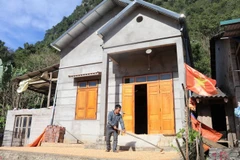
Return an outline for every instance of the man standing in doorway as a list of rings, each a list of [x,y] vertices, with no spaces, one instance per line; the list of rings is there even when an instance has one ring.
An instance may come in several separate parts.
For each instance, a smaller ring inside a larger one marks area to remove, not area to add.
[[[110,141],[112,133],[113,135],[113,152],[117,152],[117,148],[118,134],[119,129],[118,128],[118,124],[120,123],[122,130],[122,132],[125,132],[124,122],[123,121],[121,113],[120,115],[121,107],[119,104],[115,106],[115,109],[108,114],[108,120],[106,132],[106,140],[107,148],[106,152],[108,152],[111,150]]]

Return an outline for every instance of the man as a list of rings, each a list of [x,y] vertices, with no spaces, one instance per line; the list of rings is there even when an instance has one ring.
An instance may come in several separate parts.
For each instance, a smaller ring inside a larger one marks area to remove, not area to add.
[[[111,150],[110,141],[112,133],[113,135],[113,152],[117,152],[117,148],[118,134],[119,129],[118,128],[118,124],[120,123],[122,130],[122,132],[126,132],[125,131],[124,123],[122,119],[122,115],[120,114],[121,108],[121,107],[119,104],[115,106],[115,109],[108,114],[108,120],[107,127],[106,132],[107,130],[106,136],[106,140],[107,148],[106,152],[108,152]]]

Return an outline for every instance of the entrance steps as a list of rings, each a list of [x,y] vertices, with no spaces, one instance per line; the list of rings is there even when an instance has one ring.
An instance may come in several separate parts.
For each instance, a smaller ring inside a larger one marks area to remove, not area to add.
[[[128,135],[124,134],[126,135],[119,135],[118,138],[118,149],[120,150],[139,151],[159,151],[162,149],[165,151],[176,151],[176,145],[175,136],[171,136],[155,135],[136,135],[136,137],[135,137]],[[86,144],[85,143],[84,148],[89,149],[106,149],[106,143],[104,139],[105,138],[99,138],[99,139],[96,143],[90,144]],[[112,136],[111,143],[113,142],[113,138]]]

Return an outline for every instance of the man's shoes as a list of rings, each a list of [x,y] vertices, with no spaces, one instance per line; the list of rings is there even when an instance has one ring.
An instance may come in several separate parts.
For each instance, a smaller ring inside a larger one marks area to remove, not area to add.
[[[107,149],[105,152],[109,152],[111,151]]]
[[[114,150],[113,153],[118,153],[118,151],[116,150]]]

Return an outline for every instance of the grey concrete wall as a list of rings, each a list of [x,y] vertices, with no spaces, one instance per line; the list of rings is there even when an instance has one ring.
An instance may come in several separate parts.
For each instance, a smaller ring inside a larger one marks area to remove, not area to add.
[[[26,138],[25,145],[26,145],[33,142],[44,130],[50,123],[51,121],[52,109],[43,108],[41,109],[31,109],[13,110],[9,110],[7,116],[6,124],[5,129],[3,144],[3,146],[11,146],[12,134],[14,128],[15,118],[16,116],[25,115],[31,115],[32,117],[32,122],[31,127],[30,136],[27,140]]]
[[[119,68],[111,63],[110,62],[109,77],[108,111],[112,110],[113,106],[117,103],[121,103],[121,89],[122,77],[130,75],[137,75],[158,73],[167,72],[172,72],[174,77],[174,94],[176,131],[183,127],[184,110],[183,109],[184,105],[183,94],[181,87],[181,83],[185,83],[183,74],[184,72],[182,40],[178,29],[178,25],[176,21],[143,9],[140,9],[128,16],[133,18],[137,16],[140,11],[142,16],[144,16],[143,24],[139,25],[135,23],[135,19],[128,19],[129,24],[125,26],[123,25],[128,21],[122,22],[119,26],[120,31],[114,31],[110,34],[116,33],[117,34],[109,39],[104,39],[108,46],[118,44],[125,44],[137,41],[141,42],[144,41],[148,42],[140,45],[140,49],[149,42],[157,38],[166,38],[166,36],[180,36],[172,40],[164,40],[165,45],[174,44],[176,47],[171,51],[164,52],[156,55],[152,60],[152,68],[150,72],[147,69],[147,60],[146,56],[137,57],[141,59],[138,63],[136,61],[133,66],[131,61],[135,61],[136,57],[127,55],[123,56],[129,61],[123,61]],[[105,16],[98,22],[72,42],[61,52],[61,57],[59,74],[57,87],[58,91],[55,119],[54,124],[66,127],[65,143],[75,142],[79,139],[86,142],[94,142],[98,139],[98,135],[102,135],[101,131],[105,129],[105,128],[100,121],[100,117],[104,114],[104,110],[100,110],[102,106],[100,101],[101,97],[101,89],[102,83],[100,82],[98,89],[98,97],[97,120],[75,120],[76,97],[77,89],[77,80],[67,77],[69,75],[96,72],[98,71],[103,72],[103,54],[107,53],[102,47],[103,41],[94,33],[105,24],[109,20],[119,12],[122,8],[117,8]],[[157,44],[151,44],[157,47],[162,45],[156,41],[153,42]],[[138,33],[144,31],[144,35]],[[134,30],[129,29],[134,26]],[[134,49],[139,49],[136,45]],[[176,50],[180,54],[176,55]],[[129,37],[131,37],[131,41],[129,41]],[[113,50],[117,50],[116,48],[112,48]]]
[[[95,142],[98,138],[100,130],[99,126],[100,110],[100,96],[101,82],[99,77],[95,79],[99,79],[98,92],[97,120],[75,120],[76,99],[77,89],[77,82],[84,79],[76,79],[70,78],[67,76],[72,75],[96,72],[102,72],[102,59],[103,51],[101,46],[103,42],[99,36],[95,32],[100,28],[114,16],[121,11],[122,8],[115,8],[106,15],[92,26],[86,31],[73,41],[61,52],[61,57],[57,88],[57,102],[55,116],[54,124],[61,125],[66,128],[67,131],[65,137],[65,142],[69,143],[78,141],[77,139],[85,141]]]
[[[133,76],[147,75],[152,74],[169,73],[173,73],[173,80],[174,98],[175,120],[176,132],[178,132],[180,128],[183,128],[183,120],[184,122],[182,108],[184,104],[181,85],[182,81],[179,80],[178,67],[177,57],[176,50],[176,45],[161,50],[155,49],[150,57],[151,70],[148,70],[148,62],[147,57],[144,50],[139,50],[127,53],[122,53],[121,57],[117,60],[118,64],[111,62],[109,65],[109,71],[108,104],[108,112],[112,111],[116,103],[122,104],[122,85],[124,77]],[[123,54],[129,54],[126,56]]]
[[[135,10],[130,14],[127,16],[109,32],[107,34],[104,38],[104,47],[108,47],[122,45],[131,43],[135,43],[143,41],[147,41],[156,39],[169,37],[181,35],[180,30],[179,23],[178,21],[170,18],[147,9],[142,7],[139,7],[139,8]],[[138,23],[135,19],[139,16],[142,16],[143,18],[142,22]]]
[[[96,34],[96,31],[102,27],[104,25],[113,17],[118,13],[120,12],[122,8],[115,8],[107,14],[101,19],[93,25],[91,26],[83,33],[77,38],[70,43],[61,53],[60,69],[61,68],[77,66],[85,64],[89,64],[98,62],[102,62],[102,50],[101,46],[103,42],[100,37]]]

